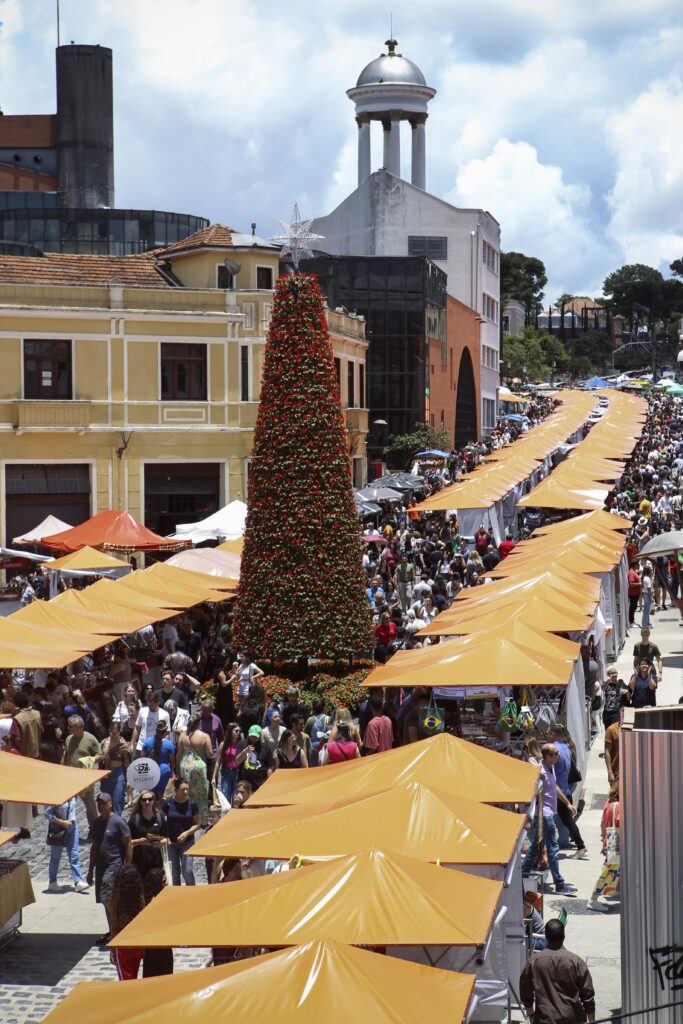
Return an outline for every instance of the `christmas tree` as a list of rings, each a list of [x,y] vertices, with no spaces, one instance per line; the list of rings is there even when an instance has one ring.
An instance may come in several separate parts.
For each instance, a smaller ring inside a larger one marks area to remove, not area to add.
[[[371,622],[362,571],[358,520],[353,500],[346,430],[321,292],[316,277],[298,273],[278,280],[266,347],[260,399],[249,478],[248,508],[234,634],[237,644],[259,658],[290,659],[312,656],[346,656],[368,649],[372,643]]]

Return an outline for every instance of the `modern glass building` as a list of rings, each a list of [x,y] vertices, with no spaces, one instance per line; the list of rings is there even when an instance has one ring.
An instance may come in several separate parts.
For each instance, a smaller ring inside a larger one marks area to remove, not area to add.
[[[14,252],[20,253],[18,246],[31,246],[39,251],[121,256],[135,254],[179,241],[210,223],[205,218],[172,212],[149,210],[95,208],[66,208],[59,206],[57,193],[41,192],[0,191],[0,239],[4,242],[16,245]]]
[[[301,269],[316,274],[331,308],[340,307],[364,315],[369,346],[367,360],[367,405],[370,411],[370,431],[369,446],[376,455],[383,444],[383,437],[413,432],[416,422],[430,421],[430,349],[436,343],[444,349],[446,342],[446,291],[447,275],[426,257],[334,256],[321,254],[301,262]],[[388,424],[383,430],[373,430],[372,425],[378,419]]]

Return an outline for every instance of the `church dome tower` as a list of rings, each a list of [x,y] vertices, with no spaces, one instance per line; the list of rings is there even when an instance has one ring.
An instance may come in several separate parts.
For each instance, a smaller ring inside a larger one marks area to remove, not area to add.
[[[397,41],[389,38],[386,42],[388,52],[382,54],[369,63],[360,74],[355,87],[347,90],[348,97],[354,102],[358,129],[358,184],[362,183],[371,174],[371,120],[381,121],[383,129],[383,166],[394,175],[400,176],[400,121],[409,121],[412,131],[411,183],[424,190],[426,186],[425,124],[428,114],[427,105],[437,91],[428,86],[422,73],[416,64],[396,52]]]

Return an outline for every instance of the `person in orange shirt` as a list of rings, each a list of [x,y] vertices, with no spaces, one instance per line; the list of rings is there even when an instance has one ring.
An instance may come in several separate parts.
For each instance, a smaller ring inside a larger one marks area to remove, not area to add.
[[[412,499],[408,506],[408,517],[410,521],[414,522],[419,521],[420,515],[416,510],[416,502]]]

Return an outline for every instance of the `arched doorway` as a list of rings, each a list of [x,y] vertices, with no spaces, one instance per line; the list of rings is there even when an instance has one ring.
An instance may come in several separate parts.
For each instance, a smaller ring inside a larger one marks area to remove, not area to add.
[[[455,416],[454,444],[456,448],[461,448],[468,443],[477,440],[477,399],[475,379],[472,361],[469,349],[465,346],[461,356],[458,373]]]

